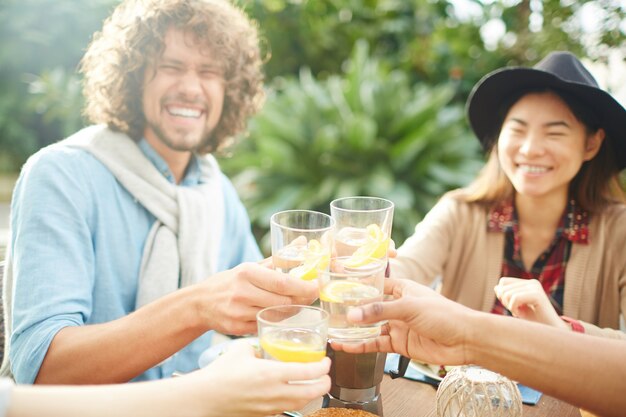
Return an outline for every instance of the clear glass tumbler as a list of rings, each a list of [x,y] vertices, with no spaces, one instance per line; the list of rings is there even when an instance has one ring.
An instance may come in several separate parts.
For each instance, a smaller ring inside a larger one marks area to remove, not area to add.
[[[330,216],[320,212],[305,210],[289,210],[276,213],[270,219],[272,258],[273,264],[275,269],[305,280],[316,279],[318,270],[327,268],[333,244],[333,235],[335,220]]]

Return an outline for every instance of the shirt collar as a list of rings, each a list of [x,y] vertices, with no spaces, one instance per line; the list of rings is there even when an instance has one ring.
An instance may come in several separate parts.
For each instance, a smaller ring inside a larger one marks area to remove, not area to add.
[[[176,183],[173,175],[166,162],[150,144],[143,137],[138,143],[138,145],[141,150],[148,159],[167,180],[174,184]],[[185,186],[192,186],[200,184],[201,175],[199,163],[195,154],[193,154],[180,185]]]
[[[589,237],[589,216],[588,212],[578,205],[574,199],[571,199],[565,209],[557,230],[557,234],[561,234],[567,239],[575,243],[587,244]],[[506,232],[518,227],[517,215],[512,198],[502,202],[490,210],[488,215],[487,230],[490,232]]]

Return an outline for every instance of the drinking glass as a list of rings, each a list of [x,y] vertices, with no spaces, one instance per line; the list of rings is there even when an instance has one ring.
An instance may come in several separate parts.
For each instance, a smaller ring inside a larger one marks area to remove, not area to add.
[[[355,267],[351,266],[351,256],[331,258],[329,270],[319,271],[318,283],[320,290],[320,305],[329,315],[328,338],[343,342],[359,342],[379,336],[382,323],[364,324],[356,324],[347,321],[346,317],[350,309],[383,299],[386,261],[376,258],[368,258],[366,263]]]
[[[264,358],[287,362],[315,362],[323,359],[326,354],[328,323],[329,316],[327,312],[317,307],[298,305],[289,305],[287,306],[275,306],[266,308],[257,313],[258,335]]]
[[[382,198],[361,196],[336,199],[330,205],[332,218],[336,220],[335,246],[336,256],[352,256],[356,263],[367,261],[367,258],[375,258],[386,259],[390,238],[392,226],[394,206],[393,202]]]
[[[273,214],[270,221],[272,257],[274,268],[279,271],[287,273],[305,280],[310,280],[317,277],[317,269],[327,268],[333,243],[333,228],[336,221],[330,216],[320,212],[305,210],[288,210]]]

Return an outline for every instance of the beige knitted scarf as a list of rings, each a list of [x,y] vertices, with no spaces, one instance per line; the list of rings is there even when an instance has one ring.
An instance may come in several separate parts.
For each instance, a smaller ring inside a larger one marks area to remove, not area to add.
[[[214,273],[223,226],[223,203],[218,164],[212,156],[199,157],[201,176],[200,185],[193,187],[177,186],[166,179],[146,157],[134,141],[124,134],[114,132],[103,126],[99,125],[84,129],[61,143],[86,150],[92,154],[109,169],[124,188],[157,218],[145,242],[138,285],[137,308],[144,305],[178,289],[195,283]]]

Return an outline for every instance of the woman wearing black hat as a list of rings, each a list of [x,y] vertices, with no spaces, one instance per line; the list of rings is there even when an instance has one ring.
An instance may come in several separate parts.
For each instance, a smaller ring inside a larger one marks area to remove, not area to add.
[[[620,317],[626,310],[626,200],[618,181],[618,174],[626,165],[626,110],[601,88],[577,58],[568,52],[554,52],[532,68],[504,68],[487,75],[475,86],[468,101],[468,116],[471,127],[490,157],[476,180],[466,188],[446,194],[417,227],[415,233],[398,250],[398,257],[391,261],[391,275],[430,284],[439,275],[442,279],[441,294],[475,309],[516,316],[572,330],[611,337],[626,338],[626,334],[620,331]]]

